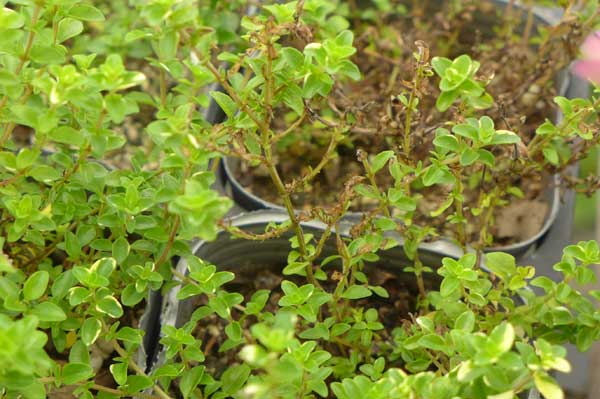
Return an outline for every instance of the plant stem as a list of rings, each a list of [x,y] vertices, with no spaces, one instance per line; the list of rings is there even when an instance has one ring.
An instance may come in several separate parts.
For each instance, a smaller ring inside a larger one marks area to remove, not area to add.
[[[533,26],[534,18],[533,5],[531,1],[527,1],[527,18],[526,23],[523,34],[522,41],[523,46],[527,46],[529,42],[530,37]]]
[[[484,250],[483,249],[488,240],[488,227],[490,226],[494,211],[496,207],[497,197],[497,187],[495,187],[490,195],[491,199],[490,199],[488,207],[482,216],[481,220],[480,233],[478,243],[478,251]]]
[[[154,263],[153,267],[153,271],[164,262],[166,261],[174,243],[175,239],[181,223],[181,219],[179,215],[175,215],[173,225],[169,234],[168,240],[164,249],[161,255],[158,260]],[[188,164],[185,168],[183,173],[181,187],[181,192],[185,191],[185,187],[186,181],[190,174],[192,169],[192,164]],[[165,210],[166,215],[170,214],[166,205]]]
[[[349,286],[348,278],[353,269],[349,266],[351,258],[347,248],[340,235],[339,231],[336,231],[336,243],[338,252],[342,258],[342,276],[337,284],[333,294],[333,299],[331,303],[338,304],[344,290]],[[342,321],[348,301],[344,300],[341,306],[335,306],[335,312],[339,321]]]
[[[9,178],[0,182],[0,187],[3,187],[8,185],[16,181],[17,180],[27,172],[27,169],[22,169],[24,170],[21,170]]]
[[[275,143],[293,131],[297,129],[304,120],[306,116],[306,112],[304,112],[300,117],[285,130],[279,133],[274,134],[272,138],[271,137],[271,142]]]
[[[279,237],[286,232],[290,230],[294,226],[287,226],[279,227],[270,231],[261,234],[257,233],[253,233],[245,231],[237,227],[228,225],[224,223],[220,223],[219,227],[233,235],[247,240],[258,241],[262,241],[270,239]]]
[[[368,161],[367,156],[362,150],[359,154],[359,159],[362,163],[367,175],[367,177],[373,189],[377,191],[385,200],[382,205],[382,209],[386,217],[392,219],[392,215],[388,208],[387,197],[380,189],[376,181],[375,176],[371,167]]]
[[[173,246],[177,233],[179,229],[181,220],[179,215],[175,215],[173,226],[171,230],[169,235],[168,240],[163,251],[158,259],[154,264],[153,271],[164,262],[165,262]]]
[[[272,181],[276,188],[278,193],[282,200],[289,217],[298,241],[299,249],[303,260],[308,262],[306,269],[307,279],[314,285],[320,287],[319,282],[315,279],[312,264],[309,260],[304,234],[290,197],[290,194],[286,188],[276,168],[272,158],[271,142],[272,132],[270,128],[272,89],[272,78],[271,74],[266,74],[265,87],[265,107],[267,111],[264,119],[262,119],[254,112],[249,107],[239,96],[234,88],[221,75],[217,69],[209,60],[204,63],[217,80],[240,109],[247,114],[257,126],[260,132],[261,145],[264,156],[264,164],[267,168]],[[266,72],[271,71],[272,59],[272,44],[269,43],[267,47],[267,60],[265,68]]]
[[[111,341],[113,347],[120,357],[127,359],[129,367],[133,370],[139,375],[142,376],[147,377],[146,373],[142,369],[142,368],[129,357],[127,352],[120,345],[115,339]],[[159,396],[160,398],[165,399],[172,399],[158,384],[154,384],[153,389]]]
[[[334,153],[337,148],[338,138],[338,132],[334,132],[331,137],[328,147],[320,162],[307,174],[301,177],[301,179],[293,181],[290,185],[292,187],[292,191],[300,182],[305,183],[312,181],[333,158]]]
[[[405,117],[404,128],[404,137],[403,148],[406,159],[410,164],[411,148],[411,128],[413,113],[415,110],[418,92],[421,81],[424,75],[424,66],[427,61],[427,56],[428,50],[422,46],[418,46],[418,51],[419,57],[417,60],[415,74],[413,79],[411,92],[409,98]]]
[[[413,83],[413,88],[410,95],[406,112],[404,126],[404,133],[403,150],[407,161],[411,160],[410,159],[411,153],[411,140],[410,133],[411,135],[412,112],[414,107],[414,103],[416,94],[416,90],[418,78],[415,78],[415,81]]]
[[[512,37],[513,29],[513,12],[515,0],[509,0],[506,6],[504,16],[505,14],[504,23],[504,24],[506,28],[506,33],[505,33],[507,41]]]
[[[426,292],[424,284],[423,275],[423,265],[419,257],[418,250],[415,254],[414,265],[415,263],[415,273],[420,297],[424,299],[426,298]]]
[[[591,114],[595,113],[597,108],[600,107],[600,96],[594,102],[591,107],[586,107],[575,112],[568,118],[562,120],[556,128],[560,136],[563,130],[569,126],[573,120],[580,118],[583,120],[590,116]],[[537,134],[527,146],[528,154],[530,158],[531,158],[539,152],[543,150],[544,146],[555,137],[553,134],[541,135]],[[584,114],[583,117],[579,115]]]
[[[42,7],[40,4],[36,4],[33,11],[31,21],[31,29],[29,33],[24,52],[21,58],[20,62],[15,70],[15,75],[19,75],[26,62],[28,61],[34,38],[35,38],[36,33],[33,27],[37,24]],[[8,96],[6,93],[0,101],[0,111],[2,110],[8,101]],[[3,146],[5,141],[5,137],[3,136],[0,146]]]
[[[462,173],[462,169],[459,164],[454,171],[454,174],[456,183],[453,190],[455,212],[459,220],[457,224],[457,238],[461,247],[465,250],[466,246],[465,219],[463,209],[464,204],[463,199],[463,186],[461,178]]]
[[[161,67],[159,71],[159,82],[160,98],[162,108],[166,107],[167,88],[166,87],[166,74],[163,68]]]
[[[263,122],[248,106],[239,96],[234,88],[228,83],[226,79],[222,77],[218,70],[210,61],[206,61],[204,64],[209,70],[213,75],[219,84],[224,88],[227,93],[234,101],[239,108],[249,116],[252,121],[256,124],[260,131],[267,131],[271,128]],[[197,56],[201,58],[199,53]],[[195,49],[194,51],[196,54],[197,52]]]
[[[88,388],[95,390],[105,392],[122,397],[126,397],[130,395],[123,391],[117,389],[111,388],[98,384],[94,383]],[[141,393],[138,393],[134,396],[146,399],[158,399],[163,397]],[[47,384],[54,383],[57,379],[54,377],[45,377],[37,380],[43,384]],[[69,385],[87,386],[89,382],[76,382]]]
[[[181,282],[185,282],[186,283],[191,284],[197,287],[200,287],[200,284],[186,275],[179,272],[176,268],[172,267],[171,268],[171,273],[178,278]],[[243,312],[247,309],[242,305],[237,304],[239,305],[234,305],[233,307]]]
[[[291,200],[290,195],[286,189],[272,160],[270,152],[270,145],[268,145],[269,150],[265,151],[266,165],[270,176],[283,202],[298,240],[299,249],[303,260],[308,262],[306,269],[307,277],[308,281],[314,285],[320,287],[320,285],[314,276],[313,267],[312,262],[309,261],[308,252],[306,248],[306,244],[303,230],[296,214]]]

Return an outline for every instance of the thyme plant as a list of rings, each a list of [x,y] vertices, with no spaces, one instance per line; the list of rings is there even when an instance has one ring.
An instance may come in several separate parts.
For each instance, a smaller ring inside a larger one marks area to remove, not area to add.
[[[571,371],[563,344],[571,342],[584,352],[600,337],[599,291],[577,288],[596,281],[592,266],[600,263],[599,245],[593,241],[569,245],[553,268],[563,276],[555,282],[506,253],[485,251],[493,243],[498,211],[520,197],[527,182],[550,183],[548,176],[563,173],[598,142],[599,93],[579,99],[551,96],[563,119],[553,119],[550,111],[533,127],[506,111],[548,105],[554,74],[572,60],[574,50],[600,21],[597,8],[564,1],[564,17],[554,26],[533,30],[533,2],[526,2],[524,30],[515,20],[517,6],[510,0],[492,45],[537,46],[528,64],[540,67],[516,89],[515,100],[494,98],[496,80],[476,57],[503,52],[483,42],[471,53],[453,54],[459,33],[442,43],[396,43],[377,59],[387,63],[408,52],[412,66],[406,72],[393,62],[383,120],[375,127],[361,125],[369,106],[343,99],[343,88],[362,84],[366,77],[357,60],[372,49],[364,23],[372,24],[383,43],[399,37],[383,23],[391,16],[411,15],[414,28],[426,23],[421,8],[381,0],[361,11],[354,2],[311,0],[257,6],[243,1],[207,2],[164,0],[117,2],[65,0],[17,0],[0,2],[0,396],[10,398],[76,397],[211,398],[466,398],[511,399],[535,387],[548,399],[565,397],[553,373]],[[237,276],[192,254],[190,240],[213,240],[220,233],[255,242],[290,236],[287,262],[277,266],[277,285],[253,292],[230,289]],[[224,218],[233,202],[214,188],[218,167],[229,156],[265,171],[288,218],[257,234],[234,227]],[[147,365],[139,350],[146,338],[139,321],[151,291],[166,294],[177,286],[177,300],[194,300],[200,304],[183,326],[163,325],[160,335],[161,362]],[[408,260],[403,271],[414,275],[416,290],[402,293],[410,306],[400,318],[388,319],[374,301],[403,302],[371,274],[383,251],[401,245]],[[362,171],[346,180],[334,203],[297,209],[296,196],[309,191],[349,148]],[[280,150],[315,142],[320,149],[318,161],[291,178],[282,171]],[[420,258],[419,245],[441,237],[454,242],[465,254],[434,265]],[[455,23],[468,24],[479,2],[451,2]],[[382,148],[361,148],[356,135],[381,135]],[[205,111],[212,100],[224,111],[227,120],[213,124]],[[566,176],[564,180],[575,189],[592,190],[598,183]],[[357,200],[370,204],[358,219],[347,218]],[[428,210],[420,208],[432,192],[443,193]],[[325,226],[318,234],[303,225],[314,218]],[[173,262],[185,258],[188,273],[177,272]],[[199,338],[199,330],[213,335],[208,341]],[[326,244],[334,242],[335,254],[326,253]],[[565,28],[578,27],[563,38]],[[341,226],[353,221],[347,234]],[[499,80],[511,81],[508,71]]]

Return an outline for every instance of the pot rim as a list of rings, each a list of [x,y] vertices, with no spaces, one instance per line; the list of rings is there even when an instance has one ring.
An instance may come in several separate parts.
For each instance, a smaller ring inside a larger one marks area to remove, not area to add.
[[[233,227],[241,227],[253,225],[267,224],[271,222],[280,223],[289,220],[289,216],[286,211],[278,209],[263,209],[239,213],[226,219],[226,223]],[[457,245],[448,239],[442,238],[434,241],[420,243],[418,248],[443,257],[452,257],[457,259],[466,253]],[[316,230],[325,230],[327,225],[320,221],[312,219],[299,223],[304,227],[312,228]],[[349,220],[341,220],[337,231],[343,236],[349,236],[352,225]],[[401,234],[394,232],[386,232],[385,236],[395,240],[399,246],[403,246],[405,241]],[[210,245],[211,241],[197,240],[191,244],[190,249],[192,253],[196,253],[198,249],[205,245]],[[220,229],[217,235],[227,234],[227,231]],[[184,259],[180,259],[177,266],[184,263]],[[465,252],[474,252],[471,248]],[[331,229],[335,232],[337,230]]]

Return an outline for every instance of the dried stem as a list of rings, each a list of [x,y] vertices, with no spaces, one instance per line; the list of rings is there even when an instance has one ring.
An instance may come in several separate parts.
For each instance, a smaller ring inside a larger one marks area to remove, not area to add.
[[[274,54],[272,43],[268,42],[266,46],[267,59],[265,65],[265,101],[266,114],[264,118],[260,118],[239,96],[236,91],[219,72],[218,70],[209,60],[205,61],[205,65],[240,109],[247,114],[250,118],[257,126],[260,132],[260,140],[264,158],[263,162],[267,169],[287,212],[296,236],[298,240],[299,249],[303,260],[308,261],[308,252],[306,246],[304,233],[290,197],[290,194],[286,188],[276,168],[273,158],[271,146],[272,131],[270,127],[271,109],[271,103],[273,96],[273,84],[271,71]],[[307,279],[314,285],[320,286],[319,282],[314,278],[313,266],[310,261],[306,268]]]

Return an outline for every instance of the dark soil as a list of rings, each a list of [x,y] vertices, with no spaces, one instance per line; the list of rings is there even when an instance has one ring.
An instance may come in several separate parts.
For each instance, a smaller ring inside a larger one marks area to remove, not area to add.
[[[545,118],[553,118],[554,108],[551,102],[556,92],[552,79],[547,77],[547,69],[538,65],[533,50],[519,43],[508,43],[504,40],[489,41],[489,28],[502,20],[502,11],[489,2],[474,2],[455,16],[444,1],[444,10],[436,12],[428,19],[415,18],[415,14],[402,17],[384,17],[377,23],[354,27],[357,52],[354,60],[364,76],[360,82],[337,84],[327,104],[310,104],[311,108],[322,117],[331,120],[347,119],[350,115],[356,121],[346,140],[339,145],[336,159],[330,162],[310,185],[292,195],[294,206],[301,209],[336,204],[346,181],[351,177],[365,173],[355,154],[361,148],[371,155],[391,148],[402,158],[401,144],[404,132],[405,106],[391,100],[391,96],[409,92],[414,68],[414,43],[419,39],[430,47],[430,56],[454,57],[466,53],[482,63],[477,76],[482,80],[491,81],[486,90],[496,99],[494,107],[483,112],[494,119],[497,129],[507,129],[518,133],[525,144],[530,141],[536,128]],[[481,182],[483,172],[481,167],[468,167],[462,172],[472,180],[466,191],[465,210],[476,205],[481,193],[495,186],[506,187],[512,185],[520,187],[525,197],[517,205],[504,208],[495,213],[496,224],[491,230],[496,245],[513,243],[531,237],[540,230],[549,210],[549,205],[542,197],[549,184],[539,175],[521,175],[516,160],[521,154],[512,147],[494,149],[498,162],[498,174],[487,173],[485,182]],[[328,143],[329,129],[309,119],[292,135],[284,139],[286,143],[275,148],[276,163],[286,183],[304,175],[322,159]],[[411,123],[412,162],[423,161],[426,166],[435,130],[447,121],[460,120],[459,112],[455,107],[442,114],[434,106],[438,94],[437,77],[432,77],[421,87],[419,112]],[[447,225],[444,217],[430,218],[429,212],[439,207],[448,197],[451,187],[438,187],[426,190],[413,183],[413,191],[422,194],[415,220],[420,225],[435,225],[443,234],[454,231],[455,225]],[[243,163],[234,169],[234,176],[248,191],[269,202],[282,204],[263,166],[254,167]],[[374,208],[370,200],[360,199],[351,204],[351,211],[364,211]],[[469,242],[477,241],[480,228],[476,218],[467,211],[466,215],[475,230],[469,237]],[[385,169],[377,175],[382,188],[389,187],[393,181]],[[280,114],[274,124],[275,131],[284,130],[286,114]],[[523,209],[529,209],[527,220],[523,221]],[[514,197],[506,195],[504,199],[514,203]]]

